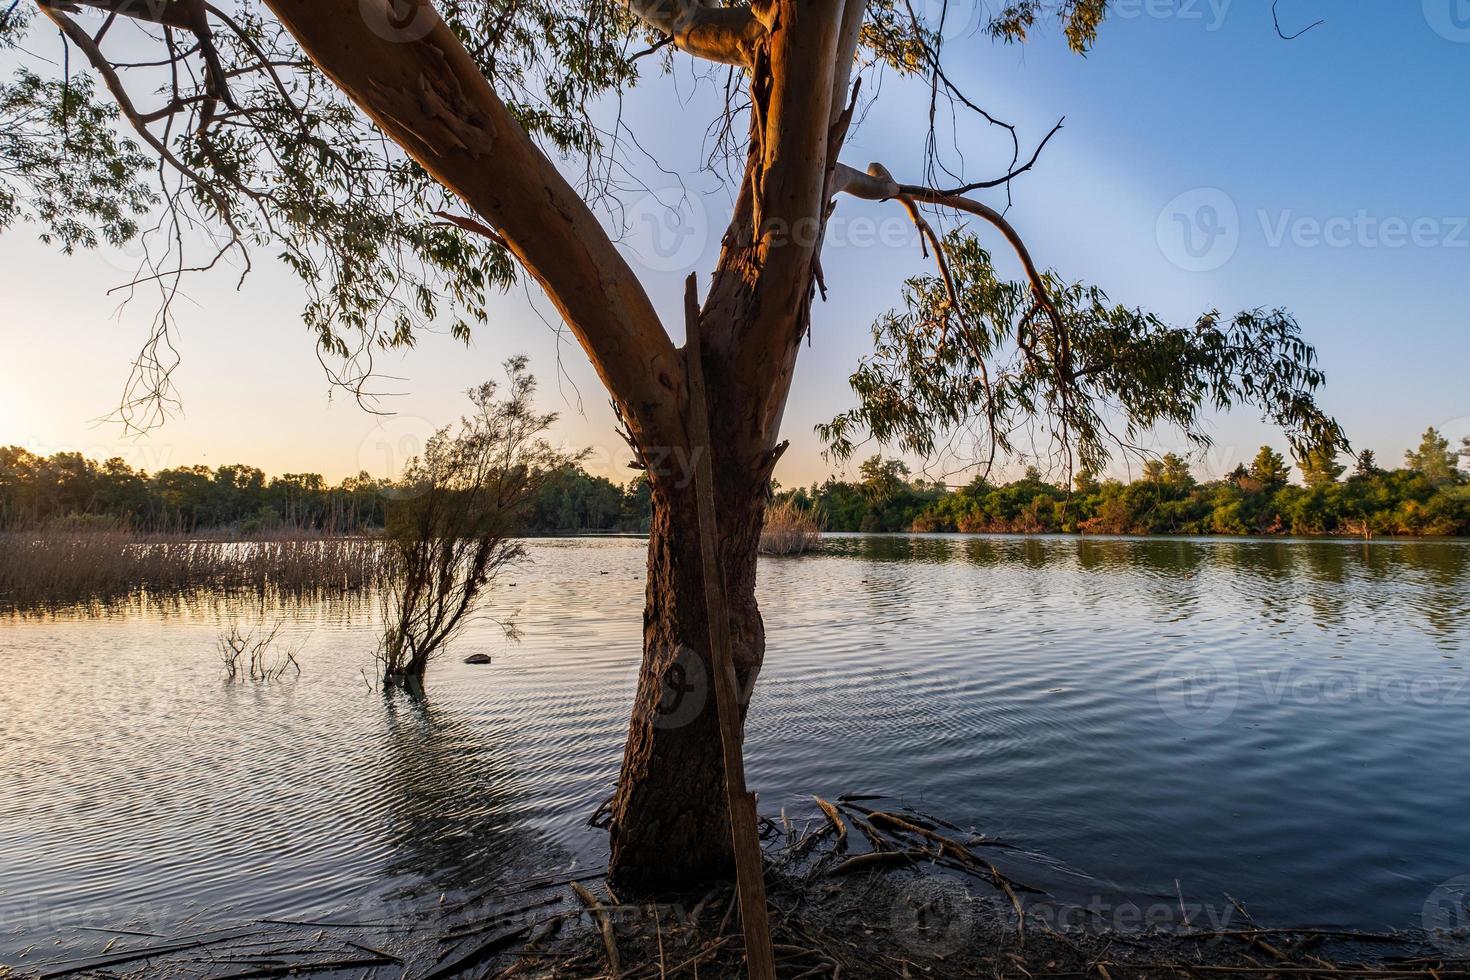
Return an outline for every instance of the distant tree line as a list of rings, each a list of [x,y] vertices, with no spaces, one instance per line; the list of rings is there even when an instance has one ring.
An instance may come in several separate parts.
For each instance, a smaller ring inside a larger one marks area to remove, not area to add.
[[[1199,482],[1186,461],[1174,453],[1147,461],[1139,479],[1126,483],[1083,471],[1070,489],[1049,482],[1032,466],[1019,481],[996,485],[980,477],[958,491],[911,475],[902,461],[875,456],[862,463],[856,482],[835,480],[778,493],[778,499],[813,508],[829,530],[856,531],[1273,535],[1470,535],[1470,480],[1458,464],[1470,455],[1470,438],[1457,450],[1432,427],[1398,470],[1380,469],[1371,450],[1359,455],[1351,472],[1335,458],[1317,456],[1295,461],[1302,483],[1291,483],[1292,467],[1270,446],[1220,480]]]
[[[212,468],[200,465],[162,469],[152,473],[134,469],[120,457],[98,462],[71,451],[43,457],[16,446],[0,447],[0,527],[10,528],[59,524],[88,525],[119,525],[141,530],[190,532],[224,530],[247,534],[262,533],[283,528],[342,533],[382,527],[394,484],[362,473],[331,485],[319,474],[292,474],[270,477],[256,467],[234,464]],[[540,486],[529,507],[525,534],[548,534],[572,532],[647,532],[650,510],[648,489],[641,477],[622,487],[604,478],[591,476],[574,464],[556,469]]]
[[[1295,460],[1301,483],[1291,483],[1292,466],[1269,446],[1221,480],[1199,482],[1184,459],[1172,453],[1147,461],[1139,479],[1126,483],[1083,472],[1070,489],[1048,481],[1033,467],[1019,480],[998,485],[979,478],[957,490],[912,475],[903,461],[875,456],[862,463],[856,481],[832,479],[804,488],[777,490],[775,499],[814,509],[829,531],[873,531],[1154,534],[1418,536],[1470,535],[1470,479],[1459,464],[1470,455],[1470,439],[1458,449],[1431,427],[1397,470],[1379,468],[1370,450],[1355,459],[1351,471],[1334,457]],[[106,522],[147,530],[266,532],[279,527],[340,532],[382,527],[393,484],[361,473],[331,485],[318,474],[288,474],[269,478],[258,468],[242,465],[177,467],[146,474],[116,457],[100,463],[71,452],[41,457],[18,447],[0,447],[0,527]],[[525,534],[647,532],[652,508],[648,484],[641,476],[621,486],[572,464],[559,468],[540,485],[527,510]]]

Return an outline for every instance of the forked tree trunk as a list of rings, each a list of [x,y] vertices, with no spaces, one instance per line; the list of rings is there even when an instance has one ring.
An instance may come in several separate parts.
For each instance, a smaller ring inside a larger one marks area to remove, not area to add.
[[[747,10],[736,33],[706,22],[707,36],[725,39],[721,52],[751,69],[751,138],[746,172],[702,316],[718,529],[737,679],[744,693],[752,687],[764,653],[764,632],[754,595],[758,539],[780,423],[800,342],[806,331],[833,167],[846,131],[850,73],[866,4],[844,0],[775,0],[762,24]],[[313,60],[402,148],[482,219],[545,290],[587,353],[651,466],[687,444],[681,414],[687,398],[682,360],[643,287],[583,199],[525,133],[451,28],[423,4],[427,33],[409,39],[371,30],[358,8],[385,13],[386,0],[266,0]],[[695,508],[689,467],[650,474],[654,492],[642,671],[613,814],[611,872],[624,883],[686,883],[730,868],[720,740],[710,674]]]
[[[694,492],[690,474],[675,471],[654,478],[644,625],[644,655],[619,785],[611,813],[611,875],[622,886],[643,890],[682,886],[730,873],[733,866],[716,700],[713,688]],[[765,649],[764,627],[755,599],[757,551],[767,492],[768,470],[745,471],[716,451],[713,461],[721,565],[725,576],[733,661],[743,705],[756,680]]]

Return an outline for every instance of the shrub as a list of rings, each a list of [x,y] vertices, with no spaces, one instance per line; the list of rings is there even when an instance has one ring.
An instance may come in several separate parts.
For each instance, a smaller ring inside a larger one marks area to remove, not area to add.
[[[385,627],[379,650],[385,681],[420,684],[430,659],[461,630],[482,593],[503,569],[523,558],[525,548],[513,536],[520,532],[529,503],[543,482],[578,458],[554,450],[541,436],[557,416],[534,412],[535,380],[528,374],[524,355],[507,360],[508,395],[497,400],[497,385],[489,381],[468,393],[476,411],[462,420],[457,432],[442,428],[429,439],[421,456],[412,459],[389,507],[385,531],[387,575],[381,596]],[[508,636],[514,636],[513,625],[501,623]]]

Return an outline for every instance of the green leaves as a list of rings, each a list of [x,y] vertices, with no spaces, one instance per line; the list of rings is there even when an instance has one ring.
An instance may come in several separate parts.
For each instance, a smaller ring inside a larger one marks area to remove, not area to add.
[[[83,75],[66,81],[46,80],[30,70],[18,69],[10,83],[0,85],[0,231],[21,220],[41,225],[41,239],[69,253],[78,248],[93,248],[104,242],[118,246],[138,234],[138,220],[158,199],[144,181],[156,164],[135,142],[118,137],[113,127],[119,113],[115,106],[96,100],[92,79]]]
[[[1317,406],[1314,395],[1326,379],[1295,321],[1285,311],[1245,311],[1226,321],[1212,311],[1187,328],[1175,327],[1144,311],[1113,304],[1101,290],[1046,275],[1046,288],[1060,314],[1061,330],[1037,309],[1029,285],[999,279],[988,255],[972,234],[957,229],[943,241],[953,285],[935,276],[916,277],[905,284],[903,307],[880,318],[873,327],[874,349],[850,378],[859,405],[817,428],[833,456],[847,458],[866,439],[929,458],[942,447],[984,464],[1022,449],[1076,461],[1086,471],[1099,472],[1114,450],[1134,447],[1143,433],[1161,427],[1175,429],[1197,448],[1212,443],[1201,417],[1208,411],[1249,403],[1286,432],[1297,454],[1347,447],[1341,427]]]
[[[989,30],[993,38],[1010,42],[1024,42],[1039,16],[1050,7],[1061,24],[1070,47],[1079,54],[1085,54],[1096,41],[1099,28],[1107,12],[1108,0],[1065,0],[1049,5],[1042,0],[1012,0],[990,21]]]

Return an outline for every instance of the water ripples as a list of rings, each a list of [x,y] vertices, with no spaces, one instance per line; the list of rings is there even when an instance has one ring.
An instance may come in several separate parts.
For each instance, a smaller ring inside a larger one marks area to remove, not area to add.
[[[1470,792],[1462,762],[1470,715],[1463,656],[1470,631],[1470,547],[1464,544],[906,536],[830,536],[824,555],[763,563],[760,589],[770,651],[748,722],[750,779],[766,810],[811,815],[810,793],[887,793],[1142,894],[1172,893],[1176,878],[1192,901],[1242,897],[1260,918],[1374,927],[1415,925],[1421,904],[1438,882],[1470,871]],[[0,622],[0,954],[22,948],[68,924],[170,923],[185,918],[389,910],[605,858],[605,839],[583,822],[614,783],[638,671],[644,558],[639,540],[537,541],[454,652],[433,669],[427,704],[370,691],[375,604],[363,597],[290,609],[289,642],[302,645],[303,676],[263,685],[223,684],[214,654],[221,599]],[[492,618],[515,618],[523,641],[509,645]],[[494,657],[489,668],[459,663],[476,651]]]

